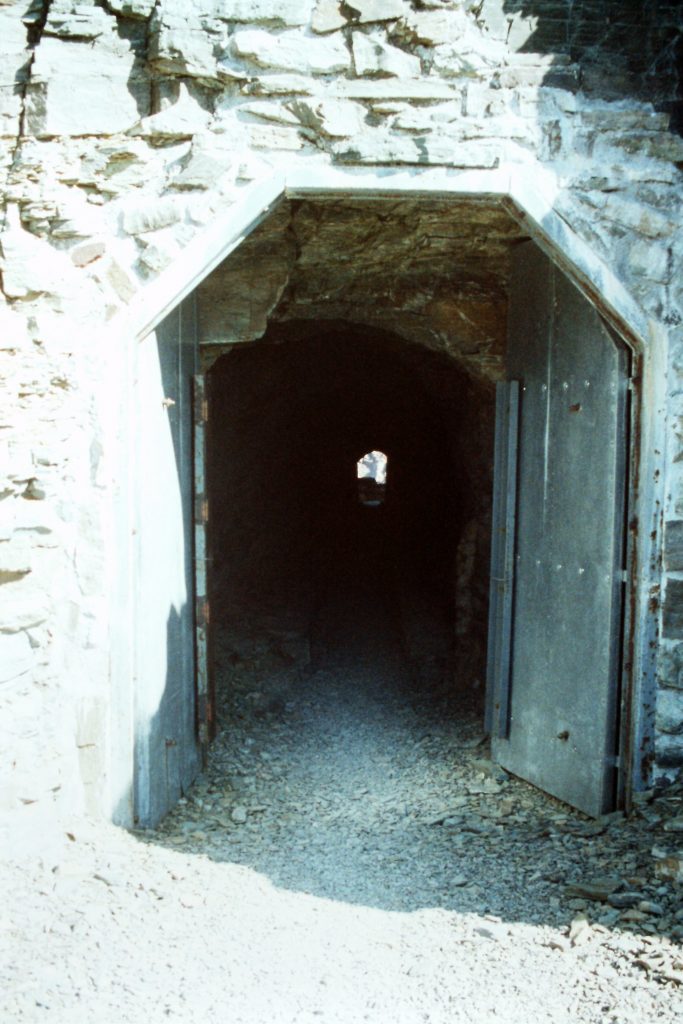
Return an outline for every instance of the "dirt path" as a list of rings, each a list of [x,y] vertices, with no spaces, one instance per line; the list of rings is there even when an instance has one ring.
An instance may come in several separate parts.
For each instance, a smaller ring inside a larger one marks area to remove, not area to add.
[[[293,668],[264,676],[236,671],[221,710],[221,729],[206,775],[156,832],[135,835],[79,823],[43,839],[42,853],[8,867],[2,947],[2,1021],[119,1022],[190,1021],[270,1024],[385,1022],[411,1024],[582,1022],[620,1024],[678,1021],[683,1013],[683,918],[679,888],[655,875],[652,843],[672,841],[663,824],[676,810],[675,799],[645,806],[639,818],[592,823],[489,764],[475,713],[418,691],[402,656],[396,622],[370,577],[331,598],[321,610],[310,671]]]

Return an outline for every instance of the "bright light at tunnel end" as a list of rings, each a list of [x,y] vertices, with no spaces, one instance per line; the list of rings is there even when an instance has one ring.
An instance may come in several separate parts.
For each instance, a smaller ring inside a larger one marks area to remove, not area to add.
[[[357,475],[358,479],[369,478],[373,479],[377,485],[383,486],[386,484],[387,468],[388,459],[387,455],[378,450],[374,450],[364,455],[357,463]]]

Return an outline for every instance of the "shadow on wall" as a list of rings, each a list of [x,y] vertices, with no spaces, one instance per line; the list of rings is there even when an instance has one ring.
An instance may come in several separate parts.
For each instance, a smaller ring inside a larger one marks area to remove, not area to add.
[[[187,604],[177,610],[173,607],[169,608],[166,630],[165,658],[166,672],[157,708],[149,717],[138,721],[138,734],[135,753],[137,790],[136,794],[135,823],[145,825],[156,823],[187,791],[200,769],[200,749],[195,740],[195,709],[194,694],[187,688],[187,672],[181,676],[178,672],[179,646],[186,634],[189,608]]]
[[[502,0],[502,15],[499,0],[483,0],[480,16],[493,32],[505,31],[512,49],[521,52],[552,54],[568,57],[572,63],[578,65],[578,75],[569,69],[551,68],[544,80],[544,84],[582,92],[604,99],[616,100],[631,97],[652,102],[657,110],[671,114],[671,130],[683,133],[683,4],[676,0],[584,0]]]

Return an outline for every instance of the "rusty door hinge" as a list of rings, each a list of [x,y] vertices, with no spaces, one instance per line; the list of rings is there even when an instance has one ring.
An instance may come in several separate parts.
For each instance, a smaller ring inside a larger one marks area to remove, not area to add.
[[[208,626],[210,622],[210,604],[208,598],[198,598],[196,605],[196,617],[198,626]]]
[[[207,498],[201,495],[198,495],[195,500],[195,520],[197,523],[204,524],[208,523],[209,519],[209,502]]]

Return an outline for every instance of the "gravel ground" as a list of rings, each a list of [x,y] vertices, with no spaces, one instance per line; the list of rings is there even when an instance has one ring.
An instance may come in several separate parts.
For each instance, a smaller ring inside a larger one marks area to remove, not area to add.
[[[235,665],[220,710],[221,729],[204,776],[157,830],[132,834],[79,821],[47,832],[6,865],[0,945],[0,1021],[119,1022],[193,1021],[256,1024],[390,1022],[394,1024],[536,1024],[563,1021],[620,1024],[679,1021],[683,1012],[683,919],[680,884],[668,878],[681,862],[663,854],[683,845],[680,792],[641,802],[638,815],[592,822],[501,771],[489,762],[475,707],[419,689],[401,652],[400,635],[392,616],[371,586],[340,594],[323,609],[314,638],[312,662],[263,673],[256,664]],[[301,637],[283,635],[282,646],[301,649]]]

